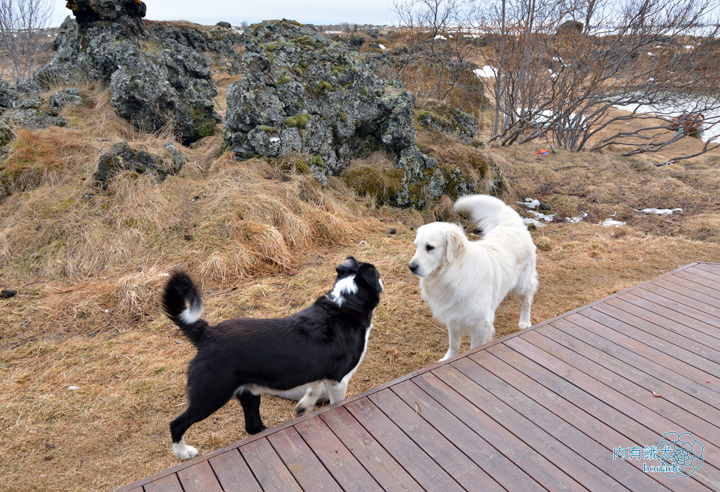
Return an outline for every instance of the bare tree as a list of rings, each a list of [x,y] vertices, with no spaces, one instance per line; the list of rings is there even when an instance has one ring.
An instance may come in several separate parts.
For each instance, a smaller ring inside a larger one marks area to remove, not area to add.
[[[36,67],[38,54],[46,48],[48,41],[46,29],[49,25],[53,5],[52,0],[0,0],[0,49],[6,53],[12,65],[12,77],[16,82],[22,80],[31,80]]]
[[[474,75],[469,59],[475,49],[473,43],[474,37],[469,28],[467,18],[470,4],[469,0],[395,0],[393,10],[398,15],[399,23],[404,29],[404,35],[410,55],[402,59],[396,67],[395,73],[391,75],[403,81],[415,94],[440,100],[455,99],[462,99],[465,104],[475,109],[483,101],[482,86]]]
[[[488,39],[488,45],[480,54],[497,69],[493,89],[496,117],[492,139],[503,145],[543,138],[569,150],[598,149],[611,145],[623,145],[630,149],[625,154],[656,151],[692,134],[704,120],[706,124],[720,121],[720,72],[718,64],[717,20],[708,17],[718,6],[718,0],[676,0],[669,3],[662,0],[628,0],[622,5],[604,0],[557,0],[553,2],[501,0],[476,16]],[[647,122],[641,128],[630,132],[610,130],[619,126],[613,124],[630,119]],[[617,106],[629,108],[632,114],[617,116],[611,109]],[[650,108],[654,115],[638,112],[642,108]],[[707,143],[703,152],[719,146]]]

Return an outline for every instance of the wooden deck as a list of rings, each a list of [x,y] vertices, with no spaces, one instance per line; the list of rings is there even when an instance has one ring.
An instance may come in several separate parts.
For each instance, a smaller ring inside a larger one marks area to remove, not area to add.
[[[277,427],[128,486],[122,491],[275,491],[326,490],[364,491],[383,490],[442,491],[629,490],[641,491],[658,490],[701,491],[720,490],[720,264],[696,263],[494,342],[442,364],[438,364]],[[669,478],[660,471],[649,471],[661,464],[652,457],[653,447],[676,438],[675,434],[690,433],[698,444],[688,456],[684,470],[692,475]]]

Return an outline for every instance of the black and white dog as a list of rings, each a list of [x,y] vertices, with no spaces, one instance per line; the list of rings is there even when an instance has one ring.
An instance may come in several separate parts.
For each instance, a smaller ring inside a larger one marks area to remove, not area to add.
[[[211,326],[202,318],[203,304],[200,295],[189,276],[181,272],[173,273],[165,287],[162,302],[165,312],[197,349],[197,353],[190,363],[187,375],[188,409],[170,424],[174,453],[180,460],[198,456],[198,450],[185,444],[183,435],[191,425],[208,417],[235,396],[240,400],[245,418],[245,430],[252,435],[265,430],[259,411],[261,394],[273,394],[291,389],[304,388],[305,396],[298,402],[297,413],[301,414],[312,409],[325,389],[332,404],[344,399],[349,380],[358,367],[366,350],[373,312],[378,304],[383,285],[375,266],[348,258],[336,268],[337,276],[333,289],[307,308],[286,318],[266,319],[236,318]]]

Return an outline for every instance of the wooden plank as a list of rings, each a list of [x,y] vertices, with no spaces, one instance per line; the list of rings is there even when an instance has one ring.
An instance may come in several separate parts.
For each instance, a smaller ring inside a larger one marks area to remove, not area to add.
[[[262,488],[260,487],[251,471],[245,462],[239,451],[235,449],[211,458],[209,461],[223,489],[227,491],[262,492]]]
[[[720,365],[712,360],[717,352],[707,346],[694,341],[670,330],[662,329],[659,325],[634,315],[640,311],[623,300],[616,299],[612,305],[606,304],[582,311],[582,315],[612,328],[616,327],[619,320],[623,325],[623,333],[627,334],[640,342],[687,363],[715,377],[720,377]],[[652,313],[646,311],[640,314],[646,317],[653,317]]]
[[[539,491],[544,489],[520,468],[468,426],[458,419],[438,401],[431,397],[412,381],[407,381],[392,387],[392,391],[400,397],[407,404],[414,408],[417,415],[426,420],[430,425],[441,433],[480,468],[481,468],[501,486],[508,490]],[[489,483],[483,482],[483,489],[490,489]]]
[[[627,396],[600,382],[576,368],[556,358],[525,340],[519,337],[506,341],[507,345],[527,357],[537,361],[544,367],[561,376],[569,382],[596,396],[604,402],[619,411],[631,417],[635,421],[653,432],[656,436],[645,443],[660,442],[665,432],[673,432],[683,433],[688,431],[650,409],[635,402]],[[704,465],[696,471],[688,482],[700,481],[708,486],[714,486],[720,484],[720,471],[712,465],[720,462],[720,454],[718,449],[708,445],[704,451]]]
[[[178,478],[176,474],[172,474],[158,479],[158,480],[152,482],[144,485],[145,492],[183,492],[183,489]]]
[[[651,307],[655,313],[663,315],[669,319],[690,327],[697,328],[699,322],[704,326],[708,325],[713,327],[714,330],[708,328],[707,333],[714,334],[720,329],[720,317],[717,316],[719,311],[707,306],[703,309],[698,309],[697,305],[703,304],[689,299],[684,299],[680,296],[676,294],[672,300],[668,298],[649,291],[643,288],[639,288],[632,291],[632,302],[635,304]],[[679,302],[678,299],[683,299],[684,302]]]
[[[412,408],[392,391],[387,391],[371,395],[369,399],[408,436],[436,462],[458,483],[468,491],[481,484],[483,488],[489,491],[499,491],[503,490],[493,479],[464,454],[453,444],[418,414],[417,410]],[[430,397],[426,396],[425,404]],[[415,405],[416,401],[410,404]]]
[[[423,490],[404,469],[372,436],[342,405],[331,412],[324,413],[320,416],[326,424],[381,486],[383,490],[393,492],[407,491],[418,492]]]
[[[600,420],[586,412],[572,403],[549,390],[494,355],[485,353],[473,355],[470,359],[516,389],[525,399],[517,397],[515,392],[506,391],[507,398],[516,403],[525,415],[539,414],[538,407],[542,407],[551,415],[556,415],[563,420],[577,432],[581,432],[597,444],[602,452],[588,451],[587,457],[616,480],[631,490],[668,490],[663,486],[654,480],[644,471],[641,463],[636,460],[613,460],[609,451],[626,441],[626,438]],[[535,402],[535,407],[524,404],[524,400]],[[552,426],[552,417],[548,417],[548,425]],[[592,446],[583,445],[581,449],[587,449]],[[556,429],[564,429],[559,424]],[[558,436],[566,433],[557,432]]]
[[[239,450],[255,477],[257,481],[265,492],[271,491],[275,492],[294,491],[300,492],[302,489],[298,484],[281,459],[274,450],[268,440],[265,438],[241,446]]]
[[[548,490],[575,490],[579,487],[578,483],[570,478],[546,458],[531,448],[505,428],[486,415],[481,409],[487,406],[482,401],[477,404],[465,398],[465,394],[461,395],[435,374],[438,370],[449,366],[443,366],[428,374],[422,374],[412,380],[425,392],[437,400],[447,402],[446,407],[452,413],[461,421],[473,429],[493,446],[500,451],[517,466]],[[446,371],[441,371],[441,375],[446,375]]]
[[[718,268],[718,264],[709,264],[698,264],[691,270],[693,274],[695,274],[703,278],[703,282],[707,280],[711,282],[716,282],[720,286],[720,274],[715,270]]]
[[[644,288],[656,293],[656,288],[661,288],[670,293],[678,294],[683,297],[695,300],[717,309],[720,309],[720,297],[716,296],[714,292],[710,293],[714,295],[708,295],[708,289],[704,289],[697,284],[692,285],[684,279],[677,277],[673,277],[668,279],[657,279],[651,284],[644,285]]]
[[[695,269],[704,270],[704,271],[720,276],[720,263],[700,263],[693,268]]]
[[[177,474],[184,491],[187,492],[223,492],[223,489],[219,483],[208,461],[200,461],[192,466],[178,471]]]
[[[720,299],[713,299],[708,296],[704,296],[708,299],[695,299],[703,294],[695,292],[676,292],[682,288],[673,289],[667,288],[659,283],[652,283],[644,286],[632,292],[636,295],[663,305],[667,307],[673,307],[667,304],[666,299],[677,305],[677,312],[686,313],[693,317],[709,317],[715,320],[720,320],[720,306],[714,306],[712,302],[707,301],[712,299],[720,305]],[[708,333],[710,335],[718,335],[720,330],[716,330]],[[695,311],[697,315],[692,315],[687,311]]]
[[[603,308],[611,306],[632,314],[639,318],[649,322],[655,331],[659,328],[664,329],[657,333],[676,344],[680,341],[687,340],[702,344],[712,348],[716,345],[718,340],[716,336],[719,329],[703,321],[692,318],[662,306],[656,302],[650,301],[629,292],[627,296],[620,297],[598,307]],[[692,350],[697,350],[691,345],[682,347]],[[671,332],[674,336],[667,335],[667,331]]]
[[[469,358],[464,358],[455,362],[452,366],[487,392],[483,399],[487,399],[485,412],[500,422],[530,446],[545,457],[551,457],[554,464],[586,488],[590,490],[598,490],[607,487],[619,489],[624,487],[595,465],[595,460],[609,457],[607,451],[558,417],[535,404],[501,380]],[[524,403],[529,407],[527,412],[520,411]]]
[[[371,402],[367,398],[348,403],[345,407],[373,436],[408,472],[425,490],[463,490],[460,486],[433,460],[415,443],[406,435]]]
[[[696,436],[704,437],[704,443],[720,435],[720,428],[690,412],[687,407],[692,407],[690,399],[675,398],[680,404],[671,400],[669,386],[667,392],[661,389],[667,397],[655,397],[651,389],[636,383],[631,378],[639,378],[648,384],[649,378],[642,378],[631,366],[621,363],[612,366],[615,372],[602,365],[600,361],[609,362],[607,356],[580,341],[554,329],[551,324],[543,330],[542,334],[537,332],[527,334],[524,339],[560,360],[568,364],[582,369],[584,373],[622,393],[636,402],[656,412],[681,427],[688,429]]]
[[[633,327],[611,317],[604,318],[602,323],[582,315],[571,315],[564,320],[578,326],[634,353],[666,369],[658,369],[666,378],[669,371],[677,376],[669,378],[686,386],[685,390],[716,408],[720,408],[720,378],[716,378],[705,371],[694,366],[690,365],[690,361],[683,360],[673,355],[662,351],[664,345],[633,329]],[[647,344],[642,343],[647,340]],[[655,347],[659,345],[660,349]]]
[[[267,436],[268,440],[283,461],[298,483],[304,490],[313,489],[328,491],[341,491],[342,489],[332,477],[315,455],[313,449],[305,442],[296,429],[291,427]]]
[[[316,417],[298,424],[295,428],[317,455],[319,459],[327,468],[337,482],[346,490],[382,491],[379,485],[338,438],[332,432],[320,417]]]
[[[593,349],[587,349],[591,359],[619,374],[623,375],[649,391],[654,391],[664,398],[674,402],[689,411],[711,423],[720,421],[720,395],[710,391],[701,383],[696,383],[680,375],[675,371],[660,364],[651,358],[645,358],[619,344],[615,343],[610,339],[599,336],[592,327],[594,323],[589,320],[584,329],[568,320],[556,320],[551,326],[569,336],[578,339]],[[543,334],[560,343],[566,344],[564,338],[558,337],[551,331],[543,330]],[[718,404],[717,408],[705,402],[705,396],[709,394],[709,401]]]
[[[565,406],[570,412],[562,414],[567,418],[575,418],[582,423],[584,414],[592,417],[587,420],[584,428],[595,434],[608,433],[598,442],[607,442],[609,456],[612,456],[612,449],[619,447],[642,447],[660,442],[660,436],[646,427],[640,425],[629,417],[603,402],[590,393],[568,382],[562,377],[545,368],[534,360],[527,357],[511,349],[505,343],[491,348],[492,355],[507,365],[513,367],[524,376],[542,385],[558,398],[567,402]],[[649,477],[659,483],[663,483],[662,477],[653,474]],[[704,490],[698,483],[691,487],[697,490]],[[479,354],[470,356],[475,362],[480,359]],[[638,466],[637,462],[631,461],[626,462],[634,466]],[[665,482],[663,486],[670,487]],[[572,407],[578,408],[576,412]]]
[[[720,291],[720,282],[716,281],[717,276],[711,273],[703,271],[697,268],[693,268],[692,271],[688,271],[676,272],[675,275],[714,290],[715,291]]]

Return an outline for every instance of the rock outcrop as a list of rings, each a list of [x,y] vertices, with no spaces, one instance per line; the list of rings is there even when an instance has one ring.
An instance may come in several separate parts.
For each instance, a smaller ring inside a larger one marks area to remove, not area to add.
[[[40,88],[31,83],[23,83],[13,86],[4,81],[0,81],[0,160],[5,154],[3,149],[14,137],[13,128],[37,129],[52,126],[65,127],[68,123],[66,119],[58,115],[61,108],[68,105],[84,104],[78,90],[74,88],[68,88],[51,95],[48,102],[41,95]]]
[[[54,58],[36,74],[36,80],[46,88],[61,82],[66,84],[91,79],[100,80],[110,84],[112,106],[117,114],[129,120],[138,128],[145,131],[156,131],[171,125],[184,144],[189,144],[213,133],[219,118],[213,110],[213,97],[217,94],[210,69],[211,61],[206,55],[175,39],[155,35],[144,27],[145,4],[138,0],[68,0],[67,7],[73,11],[75,20],[68,17],[60,28],[54,47],[56,51]]]
[[[395,169],[382,179],[392,181],[393,196],[387,201],[400,206],[421,206],[445,193],[455,194],[467,190],[468,186],[461,176],[453,176],[454,170],[440,169],[435,159],[421,152],[415,144],[414,96],[400,86],[378,76],[364,64],[358,53],[350,50],[344,45],[324,37],[311,27],[287,20],[265,22],[251,26],[246,34],[243,62],[244,77],[228,89],[226,121],[223,131],[226,145],[239,160],[260,156],[273,158],[295,154],[305,155],[308,168],[319,181],[326,183],[328,175],[338,175],[355,159],[363,159],[379,149],[396,156]]]
[[[192,24],[159,22],[149,22],[145,25],[152,35],[158,38],[166,40],[171,39],[195,51],[204,53],[211,57],[215,68],[234,75],[240,73],[242,67],[241,63],[242,59],[236,48],[244,43],[242,34],[233,30],[229,23],[221,22],[214,26],[197,26]]]
[[[177,174],[189,159],[171,143],[166,144],[166,155],[157,155],[132,148],[126,141],[115,143],[110,151],[102,155],[99,161],[97,170],[92,178],[104,189],[107,189],[109,180],[114,176],[125,171],[140,174],[148,173],[161,182],[170,174]]]
[[[424,103],[422,108],[416,110],[416,115],[419,125],[458,137],[467,144],[471,144],[474,137],[477,131],[477,120],[472,116],[458,109],[437,101],[428,101]]]

